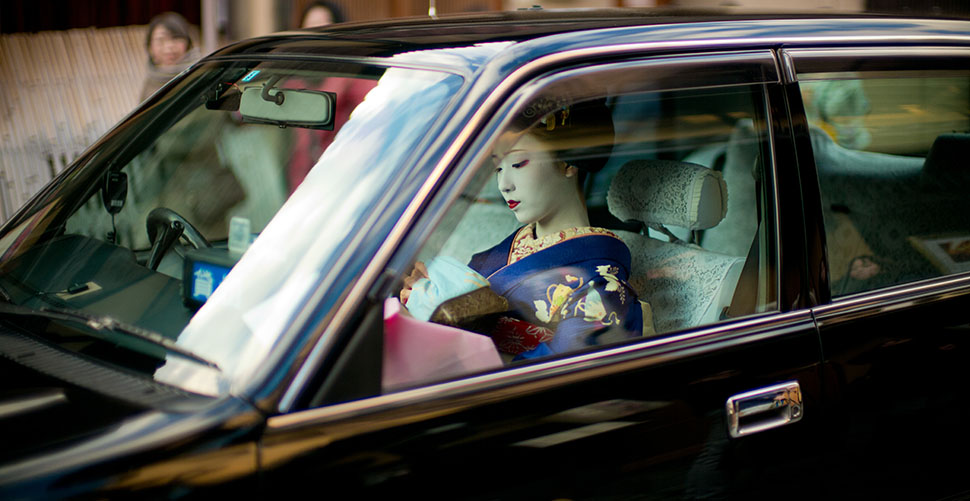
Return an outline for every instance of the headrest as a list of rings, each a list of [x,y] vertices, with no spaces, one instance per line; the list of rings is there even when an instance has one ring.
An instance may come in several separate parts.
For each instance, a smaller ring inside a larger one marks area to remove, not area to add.
[[[665,160],[633,160],[623,165],[613,179],[607,197],[608,206],[611,213],[622,221],[639,221],[649,225],[672,225],[694,230],[706,229],[715,226],[725,217],[727,210],[727,186],[720,173],[700,165],[684,162]]]
[[[953,182],[954,175],[965,173],[966,158],[970,143],[970,134],[962,133],[947,133],[939,136],[935,139],[927,155],[923,168],[924,176],[946,182]],[[966,185],[960,185],[960,189],[964,189]]]

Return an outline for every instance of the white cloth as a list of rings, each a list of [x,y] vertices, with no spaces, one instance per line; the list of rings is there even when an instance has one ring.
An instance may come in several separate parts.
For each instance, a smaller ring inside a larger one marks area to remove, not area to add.
[[[445,301],[480,288],[489,286],[489,282],[478,273],[450,256],[438,256],[427,263],[427,268],[429,277],[420,279],[412,286],[412,290],[407,302],[407,307],[410,313],[419,320],[428,321],[437,307]]]

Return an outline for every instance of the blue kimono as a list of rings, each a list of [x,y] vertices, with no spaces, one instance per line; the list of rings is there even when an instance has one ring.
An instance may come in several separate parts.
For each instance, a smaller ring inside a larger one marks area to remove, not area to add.
[[[580,349],[604,342],[599,338],[608,332],[614,341],[618,332],[623,337],[641,336],[643,323],[641,306],[634,290],[626,283],[631,265],[630,251],[620,239],[606,230],[595,228],[574,228],[536,240],[533,236],[535,226],[529,225],[518,230],[494,247],[472,256],[468,266],[486,277],[494,291],[509,301],[510,313],[500,320],[492,336],[500,351],[515,354],[517,358],[531,358]]]

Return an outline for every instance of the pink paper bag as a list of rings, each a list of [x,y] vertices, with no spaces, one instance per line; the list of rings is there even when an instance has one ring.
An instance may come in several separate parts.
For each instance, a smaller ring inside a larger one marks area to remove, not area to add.
[[[490,337],[452,327],[418,320],[403,313],[399,300],[393,297],[386,299],[384,307],[384,345],[382,383],[384,392],[435,380],[443,380],[469,373],[501,367],[503,363]]]

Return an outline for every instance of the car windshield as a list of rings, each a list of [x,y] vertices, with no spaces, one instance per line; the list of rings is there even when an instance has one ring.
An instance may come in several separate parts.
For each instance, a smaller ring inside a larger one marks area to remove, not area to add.
[[[461,78],[444,72],[350,63],[235,60],[203,64],[157,95],[94,146],[7,225],[0,239],[0,286],[6,301],[3,318],[14,318],[25,333],[88,360],[136,372],[195,393],[219,396],[264,361],[306,296],[405,163],[461,83]]]

